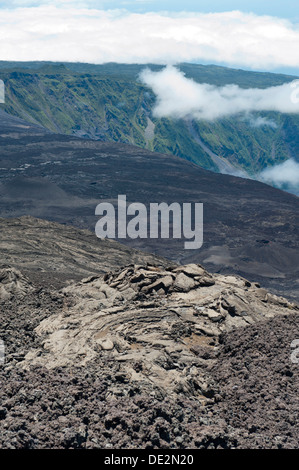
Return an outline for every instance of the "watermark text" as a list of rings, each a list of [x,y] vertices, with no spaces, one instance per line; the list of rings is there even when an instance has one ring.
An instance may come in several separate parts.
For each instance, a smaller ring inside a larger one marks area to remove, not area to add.
[[[148,209],[144,203],[137,202],[127,205],[126,195],[118,195],[117,211],[112,203],[107,202],[103,202],[97,205],[95,214],[101,217],[96,224],[95,231],[98,238],[127,238],[134,239],[138,238],[167,239],[171,238],[189,240],[184,242],[184,249],[200,249],[203,243],[203,203],[184,203],[180,204],[176,202],[169,204],[164,202],[158,203],[150,203]]]

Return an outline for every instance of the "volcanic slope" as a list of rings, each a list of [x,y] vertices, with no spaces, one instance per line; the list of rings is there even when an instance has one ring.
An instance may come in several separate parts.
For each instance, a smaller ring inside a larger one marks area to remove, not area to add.
[[[11,265],[20,270],[25,274],[29,275],[30,279],[42,286],[62,286],[67,280],[79,280],[85,276],[105,273],[111,270],[132,262],[137,264],[147,262],[163,266],[168,265],[169,261],[157,256],[127,247],[109,239],[100,240],[88,230],[80,230],[73,227],[38,219],[28,216],[15,219],[0,219],[0,257],[2,265]]]
[[[299,198],[256,181],[206,171],[191,163],[174,156],[159,154],[124,144],[99,142],[45,132],[39,127],[2,113],[0,121],[1,166],[0,181],[0,217],[16,217],[27,215],[53,220],[93,231],[98,218],[94,215],[97,203],[106,201],[117,203],[118,195],[125,194],[128,202],[142,202],[148,207],[153,202],[204,203],[204,245],[198,250],[184,250],[184,239],[119,239],[125,244],[166,258],[175,262],[186,263],[192,261],[203,263],[210,271],[225,273],[236,272],[254,281],[260,281],[267,287],[290,297],[299,298],[298,270],[299,262],[298,237],[299,215]]]

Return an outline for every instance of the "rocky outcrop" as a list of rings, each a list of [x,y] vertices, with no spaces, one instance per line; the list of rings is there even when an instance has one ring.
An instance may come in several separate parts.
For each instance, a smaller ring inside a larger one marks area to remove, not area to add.
[[[0,301],[5,301],[9,300],[14,297],[24,297],[28,293],[33,290],[32,284],[26,276],[22,275],[20,271],[10,266],[4,265],[0,267]]]
[[[0,366],[0,448],[210,448],[298,448],[298,425],[295,418],[298,408],[298,365],[290,362],[290,344],[296,338],[299,322],[297,306],[238,276],[210,275],[201,265],[163,267],[145,263],[132,265],[101,275],[94,275],[57,290],[36,284],[14,268],[7,266],[1,268],[0,337],[5,345],[5,363]]]
[[[19,366],[25,368],[40,366],[52,369],[59,367],[81,367],[96,363],[105,358],[108,369],[111,363],[118,363],[124,381],[131,383],[142,383],[143,389],[156,389],[163,393],[176,395],[183,392],[187,396],[195,396],[204,403],[210,402],[215,394],[208,370],[215,364],[222,335],[236,328],[249,326],[278,315],[287,315],[298,310],[297,306],[282,298],[269,293],[257,285],[237,276],[210,275],[202,266],[195,264],[177,267],[160,267],[149,265],[130,265],[102,276],[93,276],[63,288],[64,305],[60,311],[44,319],[35,330],[41,342],[41,347],[31,349]],[[110,394],[118,393],[116,387],[111,387]]]

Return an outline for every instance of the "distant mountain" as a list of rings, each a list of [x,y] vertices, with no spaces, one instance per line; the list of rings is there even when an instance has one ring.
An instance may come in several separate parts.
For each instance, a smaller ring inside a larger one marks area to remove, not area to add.
[[[210,172],[180,158],[151,152],[141,148],[120,143],[94,141],[48,132],[2,112],[0,116],[0,145],[1,149],[0,180],[0,217],[16,217],[28,215],[89,229],[93,232],[98,218],[95,214],[95,206],[102,201],[117,202],[118,195],[126,194],[128,203],[141,202],[147,206],[152,202],[204,203],[204,227],[203,246],[198,250],[185,250],[183,239],[154,239],[118,240],[129,246],[158,255],[178,263],[198,262],[205,265],[212,272],[237,273],[253,281],[259,281],[269,289],[299,299],[298,269],[299,263],[299,242],[298,237],[299,215],[299,201],[297,197],[256,181]]]
[[[282,162],[291,157],[298,160],[299,146],[299,116],[272,112],[254,113],[251,117],[235,116],[215,121],[177,120],[165,118],[159,119],[152,116],[152,111],[155,101],[154,93],[139,81],[138,76],[144,65],[107,64],[102,65],[36,62],[27,63],[7,62],[0,62],[0,78],[5,82],[6,92],[6,104],[1,106],[9,113],[45,127],[53,132],[93,139],[126,143],[131,144],[157,152],[173,154],[193,162],[204,168],[218,172],[243,174],[254,178],[267,166]],[[296,77],[278,74],[249,72],[216,66],[182,64],[178,67],[189,77],[201,83],[208,83],[220,86],[233,83],[245,88],[252,87],[262,88],[279,85],[291,81]],[[263,117],[273,126],[252,126],[252,120]],[[161,70],[161,66],[148,64],[152,70]]]

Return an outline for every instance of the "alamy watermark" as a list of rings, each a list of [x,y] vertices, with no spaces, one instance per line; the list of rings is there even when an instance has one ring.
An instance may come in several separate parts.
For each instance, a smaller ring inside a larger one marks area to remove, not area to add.
[[[184,242],[184,249],[200,249],[203,243],[203,203],[179,203],[175,202],[168,204],[164,202],[158,203],[150,203],[148,209],[144,203],[135,202],[127,205],[126,195],[118,195],[117,211],[112,203],[106,202],[99,203],[96,208],[95,214],[101,217],[96,224],[95,229],[97,237],[102,238],[118,238],[123,239],[128,238],[132,239],[141,238],[143,239],[148,238],[155,239],[159,238],[167,239],[171,238],[189,240]]]
[[[5,88],[4,83],[0,78],[0,104],[5,102]]]
[[[299,364],[299,339],[294,339],[291,344],[291,348],[295,348],[291,355],[291,362],[294,364]]]

